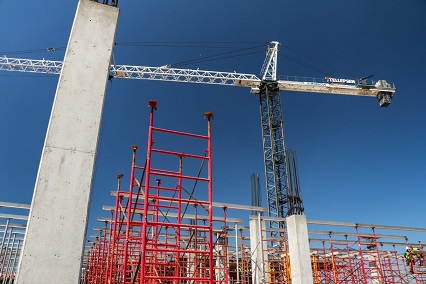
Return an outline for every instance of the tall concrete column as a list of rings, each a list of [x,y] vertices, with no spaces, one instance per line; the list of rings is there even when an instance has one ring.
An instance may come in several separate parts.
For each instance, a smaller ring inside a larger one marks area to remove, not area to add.
[[[17,283],[22,284],[41,283],[45,284],[70,283],[78,283],[88,216],[90,197],[104,99],[119,12],[117,8],[88,0],[80,0],[77,9],[67,48],[52,110],[38,173],[29,217],[27,233],[24,241],[21,261],[17,275]]]
[[[250,225],[250,241],[251,253],[252,275],[252,280],[254,284],[259,284],[269,282],[268,279],[265,279],[267,272],[268,267],[265,267],[265,262],[268,258],[268,253],[265,248],[266,228],[265,221],[261,220],[260,216],[255,217],[250,215],[249,227]]]
[[[293,215],[286,219],[288,238],[288,242],[290,261],[291,270],[292,284],[313,284],[313,274],[311,265],[310,250],[309,245],[308,230],[307,225],[306,216],[302,215]]]

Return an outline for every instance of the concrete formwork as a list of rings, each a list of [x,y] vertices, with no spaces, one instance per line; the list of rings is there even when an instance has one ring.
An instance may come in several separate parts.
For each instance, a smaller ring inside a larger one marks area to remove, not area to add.
[[[78,283],[88,214],[92,179],[96,156],[104,98],[119,12],[117,8],[88,0],[80,0],[78,6],[67,48],[52,110],[36,182],[20,266],[17,275],[17,283]]]

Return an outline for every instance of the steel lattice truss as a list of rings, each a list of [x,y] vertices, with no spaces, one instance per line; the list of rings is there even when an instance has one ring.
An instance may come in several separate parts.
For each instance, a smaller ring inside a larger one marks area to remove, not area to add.
[[[255,75],[251,74],[247,74],[227,72],[221,72],[201,70],[170,68],[166,66],[158,67],[137,66],[125,65],[110,65],[110,74],[111,78],[137,79],[154,80],[193,83],[208,84],[241,86],[250,87],[257,87],[260,83],[260,79]],[[0,57],[0,70],[9,71],[51,74],[60,74],[63,64],[61,61],[38,60]]]
[[[170,68],[166,66],[158,67],[137,66],[125,65],[110,65],[110,77],[120,79],[134,79],[153,80],[179,82],[222,85],[246,87],[251,88],[253,93],[259,93],[259,87],[262,81],[256,75],[239,73],[186,69]],[[383,92],[392,94],[396,91],[394,86],[385,82],[384,84],[376,85],[370,84],[366,86],[328,83],[322,79],[308,78],[291,78],[294,80],[278,80],[279,91],[313,92],[317,93],[336,94],[376,97]],[[61,61],[22,59],[16,58],[0,57],[0,70],[6,71],[48,74],[60,74],[63,64]],[[265,71],[268,75],[264,77],[268,80],[274,74],[270,67],[264,67]],[[276,69],[276,61],[272,60],[271,64]]]
[[[21,59],[14,58],[0,57],[0,70],[11,71],[24,72],[37,73],[56,74],[60,74],[63,64],[62,62],[58,61],[43,60]]]
[[[223,85],[244,85],[248,87],[256,86],[260,83],[260,79],[251,74],[247,74],[224,72],[209,71],[201,70],[182,69],[163,67],[145,67],[143,66],[111,65],[111,73],[114,78],[141,79],[180,82]]]
[[[278,42],[272,42],[269,47],[267,52],[267,56],[264,63],[261,76],[263,80],[259,88],[260,100],[260,107],[263,143],[266,183],[268,209],[268,214],[272,217],[285,217],[296,214],[302,214],[304,210],[301,197],[293,195],[290,185],[289,176],[289,165],[287,157],[284,130],[284,125],[282,113],[282,108],[278,82],[276,80],[276,67],[278,47]],[[279,227],[278,222],[271,222],[270,226],[275,228]]]
[[[279,42],[271,42],[269,47],[267,51],[266,58],[262,67],[261,72],[262,80],[276,80],[277,61],[278,47]]]
[[[285,148],[284,133],[281,109],[280,97],[276,87],[276,83],[270,83],[265,85],[265,91],[260,94],[262,132],[264,153],[267,198],[268,204],[268,215],[274,217],[283,217],[287,216],[285,208],[286,198],[285,194],[287,185],[287,169],[285,159]]]

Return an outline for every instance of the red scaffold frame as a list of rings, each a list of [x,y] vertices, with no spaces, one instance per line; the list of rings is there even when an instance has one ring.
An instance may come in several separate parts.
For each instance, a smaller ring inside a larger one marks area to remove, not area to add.
[[[111,228],[107,261],[107,272],[106,283],[121,283],[128,284],[133,283],[227,283],[228,275],[228,269],[227,258],[213,253],[218,247],[217,243],[220,237],[226,239],[226,212],[223,219],[213,220],[212,191],[212,169],[211,120],[214,116],[210,113],[205,114],[208,124],[207,135],[200,135],[154,127],[154,113],[157,108],[157,101],[150,101],[148,105],[151,109],[148,135],[147,158],[145,166],[136,166],[136,157],[137,147],[133,146],[133,154],[130,178],[130,190],[126,192],[120,190],[120,178],[117,192],[115,210]],[[165,150],[154,147],[153,136],[157,133],[171,135],[206,141],[207,145],[204,155]],[[200,160],[203,166],[207,161],[207,172],[203,172],[206,176],[184,174],[182,158]],[[154,155],[174,157],[179,161],[177,170],[153,168]],[[185,181],[195,183],[199,187],[204,184],[206,201],[200,201],[187,191],[184,186]],[[218,233],[218,238],[214,244],[213,221],[223,223],[224,236]],[[139,181],[136,177],[137,173],[141,173],[142,177]],[[215,267],[215,261],[221,263],[220,267]],[[206,215],[200,215],[200,211]]]

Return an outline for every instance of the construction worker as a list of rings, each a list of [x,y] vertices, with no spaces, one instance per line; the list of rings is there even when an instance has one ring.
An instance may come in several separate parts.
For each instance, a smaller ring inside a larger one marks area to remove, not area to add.
[[[404,257],[406,260],[406,264],[407,266],[411,266],[412,254],[412,250],[414,249],[410,246],[407,246],[406,248],[406,252],[404,253]]]
[[[411,246],[407,246],[406,248],[406,252],[405,252],[404,256],[406,260],[406,265],[410,267],[410,272],[413,273],[414,273],[413,269],[415,260],[413,254],[415,254],[416,251],[419,251],[419,249]],[[416,255],[418,258],[417,254]]]

